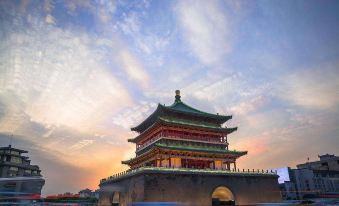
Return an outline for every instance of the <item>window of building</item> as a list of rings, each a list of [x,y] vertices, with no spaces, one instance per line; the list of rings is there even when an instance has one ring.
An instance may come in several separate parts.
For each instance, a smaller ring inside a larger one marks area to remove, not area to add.
[[[26,175],[27,174],[31,174],[33,172],[30,170],[25,170]]]
[[[18,155],[19,155],[21,154],[17,151],[13,151],[12,149],[11,154]]]
[[[9,170],[12,171],[18,171],[18,168],[16,167],[10,167]]]
[[[9,173],[9,177],[14,177],[18,174],[15,173]]]
[[[324,166],[328,166],[328,164],[329,163],[325,162],[320,165]]]
[[[306,188],[309,192],[310,189],[310,186],[308,180],[305,181],[306,187]]]
[[[10,177],[14,177],[17,176],[18,168],[16,167],[10,167],[8,172],[8,176]]]
[[[21,164],[22,163],[22,159],[18,157],[11,157],[11,161],[12,163],[16,163]]]
[[[4,186],[4,188],[8,188],[15,189],[16,187],[16,183],[14,182],[8,182],[10,183],[6,183]]]

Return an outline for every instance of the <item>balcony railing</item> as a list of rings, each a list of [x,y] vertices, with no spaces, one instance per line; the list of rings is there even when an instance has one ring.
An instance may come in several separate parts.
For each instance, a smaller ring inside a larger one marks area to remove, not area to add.
[[[150,141],[147,141],[141,145],[137,146],[136,150],[137,152],[142,150],[143,149],[147,147],[153,143],[159,140],[160,139],[166,138],[167,139],[181,140],[199,142],[206,143],[221,144],[227,146],[228,146],[228,142],[226,141],[222,141],[215,139],[210,138],[209,140],[197,139],[193,136],[190,137],[192,138],[188,138],[191,136],[186,135],[181,137],[180,136],[176,136],[159,134],[157,135],[149,140]]]
[[[277,175],[276,171],[269,170],[241,169],[233,169],[229,170],[223,169],[206,169],[184,168],[162,167],[152,167],[144,166],[146,167],[141,167],[139,168],[118,173],[106,178],[102,179],[99,183],[104,183],[110,181],[116,180],[134,175],[135,174],[140,173],[144,171],[151,171],[155,172],[159,171],[171,173],[193,173],[221,175],[246,175],[250,176],[265,175],[271,176],[273,175]]]

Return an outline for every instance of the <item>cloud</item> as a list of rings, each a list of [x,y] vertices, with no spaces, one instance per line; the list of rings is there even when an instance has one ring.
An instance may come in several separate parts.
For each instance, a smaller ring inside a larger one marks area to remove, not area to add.
[[[319,154],[331,153],[335,153],[337,149],[336,148],[337,142],[336,137],[331,136],[336,132],[335,127],[331,124],[336,122],[333,120],[327,120],[328,125],[322,125],[321,127],[313,125],[292,125],[295,121],[290,121],[288,125],[278,126],[270,129],[268,128],[264,131],[254,135],[243,136],[241,137],[238,136],[236,141],[231,138],[230,149],[234,148],[240,150],[248,150],[248,155],[239,159],[239,166],[246,168],[271,168],[287,166],[294,167],[299,163],[300,163],[310,156],[315,157]],[[321,143],[319,143],[319,137],[321,137]],[[255,131],[252,127],[252,132],[256,132]]]
[[[8,51],[0,53],[0,58],[3,63],[1,67],[0,88],[0,95],[11,96],[19,99],[21,110],[19,113],[25,113],[34,121],[48,125],[52,124],[57,125],[66,125],[81,130],[93,130],[93,125],[97,125],[106,120],[108,114],[112,114],[122,108],[131,104],[131,99],[127,90],[121,81],[110,72],[110,68],[101,61],[109,56],[98,48],[97,41],[91,36],[70,30],[62,30],[55,27],[41,26],[37,25],[28,31],[12,31],[8,39],[2,41],[0,47]],[[132,57],[125,54],[125,62],[128,67],[128,72],[136,78],[142,76],[137,67],[139,66]]]
[[[140,85],[144,88],[147,88],[149,84],[149,78],[145,70],[142,65],[133,54],[129,51],[125,49],[125,50],[120,51],[119,54],[118,58],[120,63],[121,63],[123,69],[127,74],[130,79],[134,80]]]
[[[85,0],[69,0],[64,2],[67,9],[67,13],[71,15],[71,16],[75,16],[79,14],[79,11],[84,10],[88,13],[92,14],[95,19],[97,20],[96,23],[98,24],[103,23],[101,24],[109,26],[112,19],[116,11],[117,3],[116,1],[108,0],[95,1]]]
[[[87,188],[96,189],[101,178],[111,175],[115,171],[121,171],[125,169],[121,164],[111,164],[114,162],[120,162],[123,155],[123,153],[121,149],[113,147],[108,144],[100,144],[101,151],[97,147],[93,148],[89,147],[85,154],[83,156],[75,155],[77,156],[72,155],[64,156],[66,155],[51,148],[47,149],[39,144],[32,141],[32,137],[28,136],[22,136],[14,135],[13,137],[12,146],[19,149],[28,150],[29,154],[24,154],[31,159],[31,163],[35,165],[39,165],[42,174],[46,181],[42,191],[43,196],[53,194],[58,194],[66,192],[78,193],[80,189]],[[0,145],[5,145],[9,144],[9,134],[0,133]],[[104,153],[112,150],[117,151],[119,155],[110,156],[104,155]],[[64,158],[60,158],[60,156],[70,159],[72,161],[64,161]],[[78,161],[80,164],[70,164],[74,161]],[[89,154],[91,157],[94,161],[90,161]],[[61,147],[63,146],[59,145],[57,146]]]
[[[73,27],[61,28],[51,22],[46,22],[45,14],[31,12],[28,17],[20,15],[13,17],[6,13],[2,13],[7,21],[0,37],[0,72],[0,133],[13,134],[18,137],[15,144],[20,148],[32,151],[32,159],[39,164],[47,181],[44,194],[60,192],[66,192],[65,188],[72,192],[78,192],[78,189],[89,187],[96,188],[101,178],[111,175],[115,171],[120,171],[127,168],[119,163],[128,151],[129,146],[126,140],[129,134],[124,130],[114,127],[111,121],[112,117],[121,110],[133,105],[133,100],[124,82],[119,75],[120,65],[112,60],[112,56],[126,50],[125,46],[118,37],[111,35],[98,38],[98,36]],[[125,64],[130,66],[130,74],[134,72],[135,67],[143,67],[131,54],[125,54]],[[76,174],[76,178],[69,178],[71,174]],[[118,152],[112,156],[112,151]],[[133,80],[138,79],[136,75]]]
[[[134,126],[136,126],[142,121],[155,110],[156,104],[143,101],[138,104],[134,105],[133,107],[127,108],[119,113],[118,115],[115,115],[112,122],[116,125],[122,127],[126,129],[128,129]]]
[[[237,132],[233,133],[229,136],[230,149],[244,150],[248,150],[248,155],[239,159],[239,166],[246,168],[272,168],[285,166],[289,166],[293,167],[304,160],[309,156],[316,157],[316,154],[335,153],[337,142],[337,135],[338,131],[337,127],[338,121],[337,112],[320,110],[301,110],[297,107],[287,106],[277,107],[264,110],[254,113],[249,113],[244,116],[234,116],[236,121],[235,126],[239,126]],[[287,157],[294,157],[289,159]]]
[[[197,108],[208,112],[234,115],[232,120],[225,124],[230,127],[238,126],[240,130],[230,135],[230,149],[249,150],[249,155],[240,159],[239,168],[257,168],[276,167],[293,163],[290,159],[286,160],[287,154],[295,157],[296,161],[316,153],[336,151],[338,116],[338,76],[337,65],[324,66],[313,60],[309,64],[319,64],[316,68],[297,68],[295,72],[289,68],[294,60],[285,62],[278,48],[261,42],[274,42],[279,36],[264,35],[272,33],[273,18],[268,23],[265,18],[250,18],[258,14],[256,5],[243,4],[238,1],[175,1],[174,15],[167,7],[149,2],[128,3],[120,1],[85,1],[75,0],[53,4],[48,0],[43,7],[34,2],[21,1],[21,9],[13,9],[15,3],[5,2],[1,8],[0,55],[0,132],[13,133],[20,148],[32,151],[32,161],[40,165],[47,180],[45,193],[65,192],[65,187],[74,192],[85,187],[96,187],[100,179],[127,168],[119,162],[134,156],[135,145],[127,143],[127,139],[136,135],[128,129],[144,120],[156,108],[156,102],[171,104],[174,99],[174,89],[182,89],[182,100]],[[257,25],[265,30],[251,35],[252,25]],[[239,36],[247,39],[237,46],[234,41]],[[241,17],[247,20],[235,27]],[[73,180],[68,174],[76,174]],[[235,31],[242,31],[236,36]]]
[[[251,99],[248,101],[244,101],[239,104],[236,105],[230,108],[230,111],[234,112],[234,114],[244,115],[256,110],[260,107],[268,103],[269,99],[266,97],[262,96],[258,96]]]
[[[82,149],[85,147],[90,145],[93,144],[94,140],[88,140],[84,139],[86,140],[82,140],[71,146],[70,149],[72,151]]]
[[[223,59],[224,55],[231,51],[232,46],[231,37],[231,25],[226,14],[222,9],[220,2],[212,0],[213,1],[178,1],[175,9],[180,27],[183,32],[183,36],[188,43],[194,55],[203,63],[208,65],[218,63]]]
[[[320,67],[307,69],[308,70],[298,70],[287,75],[281,77],[276,85],[277,93],[279,97],[288,101],[296,105],[308,108],[321,109],[330,109],[336,107],[337,109],[339,102],[339,75],[338,64],[330,64],[328,65],[324,65]]]
[[[211,75],[208,73],[204,77],[194,81],[190,84],[187,84],[183,89],[184,93],[188,95],[196,101],[202,103],[204,102],[212,108],[206,108],[216,112],[227,114],[235,112],[237,114],[244,114],[248,112],[254,112],[263,105],[266,104],[270,97],[270,89],[272,85],[266,82],[256,81],[240,72],[235,72],[233,73],[221,73],[217,75]]]
[[[122,37],[128,39],[129,44],[134,47],[133,56],[138,55],[140,59],[147,64],[152,67],[154,66],[158,67],[163,65],[163,60],[167,54],[164,54],[164,50],[168,49],[169,44],[171,37],[172,31],[163,32],[157,27],[165,27],[159,23],[159,25],[153,25],[147,22],[152,18],[154,14],[150,14],[148,8],[150,4],[146,1],[142,2],[138,2],[138,4],[130,4],[131,9],[122,13],[123,14],[117,18],[121,19],[114,24],[114,30],[122,35]],[[119,2],[123,5],[125,3]],[[155,29],[158,32],[154,32]]]
[[[223,97],[229,96],[234,92],[234,88],[238,87],[237,86],[236,79],[238,78],[234,76],[230,76],[230,77],[223,78],[221,79],[207,78],[203,85],[201,84],[204,80],[199,81],[194,83],[189,86],[189,90],[191,90],[192,91],[194,96],[199,99],[206,99],[210,101],[211,101],[222,98]]]
[[[52,15],[48,14],[45,19],[45,22],[48,24],[55,24],[56,23],[55,19]]]
[[[254,134],[250,134],[245,136],[237,137],[236,136],[237,140],[233,140],[235,134],[229,138],[230,144],[229,148],[238,150],[242,151],[244,150],[248,151],[248,155],[239,158],[238,163],[238,168],[253,169],[267,169],[272,168],[275,166],[281,167],[286,165],[288,161],[282,158],[277,159],[277,157],[281,157],[276,153],[281,153],[282,150],[288,151],[292,153],[291,148],[294,146],[292,145],[297,143],[294,138],[297,136],[292,133],[296,131],[294,127],[283,127],[279,128],[266,129],[265,131]],[[254,130],[251,131],[254,132]]]
[[[140,23],[141,25],[138,14],[136,12],[132,12],[128,15],[126,15],[122,22],[118,22],[117,25],[119,27],[120,27],[122,32],[127,35],[132,35],[139,32],[140,28]]]

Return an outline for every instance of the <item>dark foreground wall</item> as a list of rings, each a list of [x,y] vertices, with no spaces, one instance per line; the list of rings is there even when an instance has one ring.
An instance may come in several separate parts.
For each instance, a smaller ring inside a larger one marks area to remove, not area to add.
[[[212,194],[215,188],[219,186],[224,186],[231,190],[234,196],[236,205],[245,205],[263,202],[276,202],[281,200],[276,175],[268,175],[224,174],[220,175],[212,174],[204,174],[182,173],[177,174],[145,171],[128,177],[102,183],[100,186],[101,190],[100,195],[99,204],[103,206],[112,205],[114,192],[116,192],[113,202],[120,202],[119,206],[126,206],[132,202],[178,202],[196,206],[208,206],[212,205]]]

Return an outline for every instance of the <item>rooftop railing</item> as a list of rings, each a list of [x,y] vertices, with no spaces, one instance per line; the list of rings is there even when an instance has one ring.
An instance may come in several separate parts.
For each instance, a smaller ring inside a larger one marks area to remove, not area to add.
[[[178,137],[180,136],[168,135],[163,135],[159,134],[157,135],[136,148],[136,152],[138,152],[149,146],[153,143],[159,140],[164,138],[168,139],[181,140],[189,141],[206,143],[221,144],[227,146],[229,146],[228,145],[227,141],[223,141],[216,139],[211,138],[209,139],[196,139],[196,138],[192,136],[190,137],[186,136]]]
[[[223,174],[228,175],[226,174],[233,175],[266,175],[270,176],[273,175],[277,175],[277,172],[272,170],[246,169],[233,169],[229,170],[225,169],[212,169],[208,168],[204,169],[190,168],[185,168],[163,167],[154,167],[144,166],[146,167],[142,167],[135,169],[131,170],[127,170],[123,172],[118,173],[108,177],[101,180],[100,183],[102,183],[119,179],[134,175],[135,174],[140,173],[144,171],[153,171],[158,172],[156,171],[162,172],[160,171],[172,173],[184,172],[195,173],[210,174],[221,175]]]

